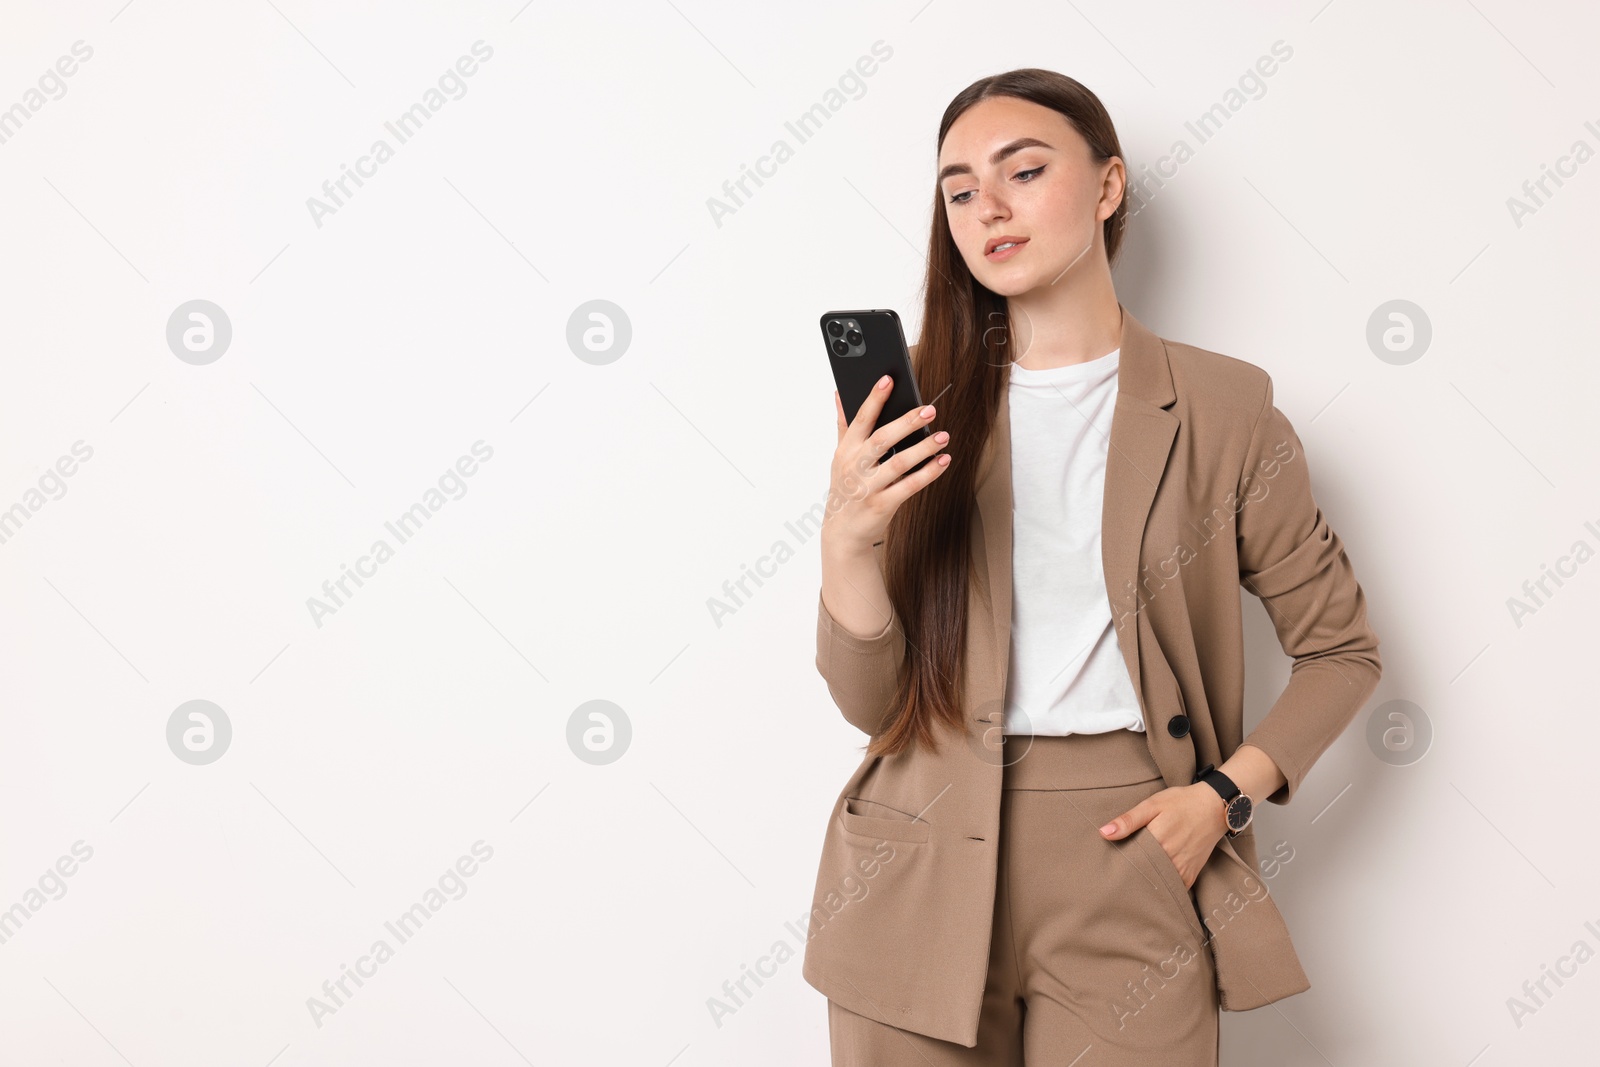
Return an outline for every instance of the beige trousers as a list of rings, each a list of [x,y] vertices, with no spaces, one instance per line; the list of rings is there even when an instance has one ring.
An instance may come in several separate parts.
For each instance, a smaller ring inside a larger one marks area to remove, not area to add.
[[[1146,826],[1120,841],[1104,840],[1097,827],[1165,787],[1142,732],[1120,729],[1106,733],[1058,736],[1009,735],[1006,739],[996,900],[989,966],[976,1047],[969,1048],[894,1027],[829,1003],[829,1025],[833,1067],[1044,1067],[1216,1067],[1219,1051],[1219,1020],[1213,956],[1199,912],[1176,867]]]

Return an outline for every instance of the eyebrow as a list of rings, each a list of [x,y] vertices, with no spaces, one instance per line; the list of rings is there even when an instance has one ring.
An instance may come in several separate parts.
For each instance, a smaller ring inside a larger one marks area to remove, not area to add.
[[[1022,137],[1002,146],[990,156],[988,161],[992,166],[999,163],[1014,153],[1030,147],[1041,147],[1054,150],[1054,146],[1034,137]],[[973,174],[972,168],[964,163],[952,163],[943,168],[939,173],[937,182],[942,183],[946,178],[959,174]]]

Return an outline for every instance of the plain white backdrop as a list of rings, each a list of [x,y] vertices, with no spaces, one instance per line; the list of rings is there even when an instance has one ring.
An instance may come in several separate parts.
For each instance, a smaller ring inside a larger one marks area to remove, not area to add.
[[[1591,8],[1553,3],[1053,4],[409,3],[8,3],[0,20],[0,577],[0,1061],[23,1064],[826,1064],[826,1001],[802,981],[799,953],[825,818],[865,739],[841,719],[813,666],[818,547],[793,526],[824,497],[835,436],[832,384],[815,321],[828,308],[896,307],[916,340],[940,112],[973,79],[1022,65],[1062,70],[1101,95],[1137,178],[1186,141],[1193,150],[1130,220],[1117,294],[1155,332],[1264,366],[1306,447],[1316,491],[1365,588],[1386,671],[1374,701],[1316,767],[1293,805],[1258,813],[1262,854],[1287,841],[1295,857],[1271,883],[1313,987],[1276,1005],[1223,1018],[1224,1063],[1253,1066],[1576,1063],[1593,1057],[1600,921],[1591,814],[1600,500],[1593,440],[1600,124]],[[1248,728],[1288,677],[1269,622],[1251,599]],[[1432,326],[1427,350],[1382,360],[1366,340],[1375,310],[1409,300]],[[1426,741],[1393,763],[1366,739],[1372,716]],[[1569,575],[1519,624],[1507,602],[1558,565]],[[168,339],[174,313],[198,334],[203,364]],[[830,117],[803,143],[787,125],[820,102]],[[1240,80],[1280,41],[1292,54],[1256,84]],[[1203,145],[1188,125],[1220,103],[1229,118]],[[758,565],[767,576],[735,605],[723,587]],[[427,117],[403,142],[386,127],[421,102]],[[723,986],[758,968],[771,975],[735,1003]],[[323,190],[348,167],[368,172],[334,201]],[[723,188],[759,166],[767,175],[733,200]],[[387,527],[415,506],[420,525],[402,541]],[[388,927],[414,906],[423,918],[403,941]],[[846,77],[881,42],[871,77]],[[595,325],[603,352],[569,340]],[[581,738],[601,722],[602,762]]]

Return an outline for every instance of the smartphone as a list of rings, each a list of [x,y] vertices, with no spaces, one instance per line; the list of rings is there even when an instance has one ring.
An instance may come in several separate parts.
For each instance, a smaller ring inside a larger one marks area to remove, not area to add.
[[[878,380],[887,372],[892,378],[891,392],[873,428],[878,428],[923,405],[899,318],[895,311],[886,309],[831,311],[821,315],[820,323],[833,375],[847,421],[852,422]],[[927,438],[932,432],[923,425],[891,446],[880,462]],[[927,462],[926,457],[913,470]]]

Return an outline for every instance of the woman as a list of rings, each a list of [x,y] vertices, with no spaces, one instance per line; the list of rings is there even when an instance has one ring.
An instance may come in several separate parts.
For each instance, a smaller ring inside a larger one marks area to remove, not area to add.
[[[1313,499],[1304,455],[1260,368],[1236,359],[1156,337],[1116,300],[1110,275],[1126,217],[1126,168],[1102,103],[1078,81],[1036,68],[984,78],[960,93],[944,112],[920,341],[912,350],[921,395],[934,399],[942,430],[878,466],[876,460],[917,426],[936,426],[933,403],[872,431],[887,392],[881,386],[848,424],[836,394],[839,440],[823,533],[816,664],[846,719],[872,737],[865,757],[834,805],[809,920],[804,977],[828,997],[833,1063],[872,1064],[1216,1064],[1219,1010],[1253,1009],[1310,987],[1259,871],[1251,804],[1290,801],[1313,763],[1372,695],[1382,670],[1364,599],[1342,545]],[[1285,652],[1294,658],[1283,694],[1247,738],[1243,734],[1241,585],[1264,602]]]

